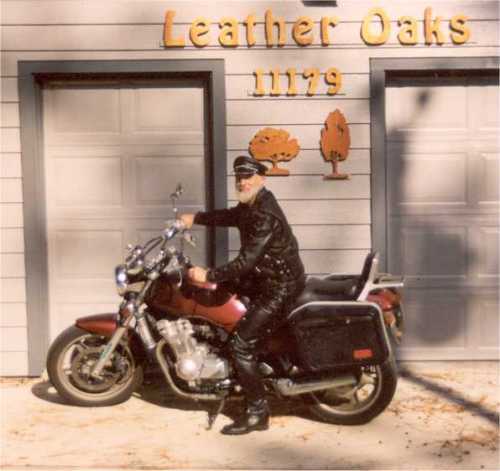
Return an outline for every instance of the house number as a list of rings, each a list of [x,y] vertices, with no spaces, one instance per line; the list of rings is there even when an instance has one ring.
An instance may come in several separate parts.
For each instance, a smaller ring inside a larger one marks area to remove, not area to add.
[[[285,94],[289,96],[294,96],[298,94],[297,85],[297,77],[300,77],[308,81],[308,85],[306,93],[307,96],[314,96],[317,92],[320,80],[320,76],[324,75],[324,81],[328,86],[325,94],[332,95],[337,94],[341,87],[342,83],[342,76],[339,70],[332,67],[322,74],[318,68],[305,68],[302,73],[298,72],[295,68],[290,68],[285,71],[287,78],[287,83],[288,87]],[[274,96],[282,95],[284,91],[281,87],[282,83],[281,79],[281,71],[277,67],[269,71],[271,77],[271,88],[268,92],[269,95]],[[257,69],[254,71],[255,79],[255,89],[253,93],[256,96],[262,96],[266,95],[266,90],[264,84],[264,79],[265,71],[262,69]]]

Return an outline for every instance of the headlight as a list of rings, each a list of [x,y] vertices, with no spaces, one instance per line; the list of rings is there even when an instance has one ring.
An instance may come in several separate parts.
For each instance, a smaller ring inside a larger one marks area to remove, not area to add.
[[[125,294],[129,281],[126,266],[124,265],[120,265],[115,268],[115,280],[117,287],[118,294],[121,295]]]

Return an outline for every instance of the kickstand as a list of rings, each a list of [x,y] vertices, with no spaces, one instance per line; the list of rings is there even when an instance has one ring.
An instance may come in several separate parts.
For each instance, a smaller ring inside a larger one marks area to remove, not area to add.
[[[213,412],[209,411],[208,416],[208,422],[206,430],[211,430],[216,419],[219,414],[220,414],[224,407],[226,399],[224,396],[220,401],[218,405],[216,410]]]

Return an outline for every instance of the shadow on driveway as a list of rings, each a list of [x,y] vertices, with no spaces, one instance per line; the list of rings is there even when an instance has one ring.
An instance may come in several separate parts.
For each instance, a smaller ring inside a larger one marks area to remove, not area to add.
[[[152,404],[166,408],[190,411],[204,411],[211,414],[217,409],[218,402],[196,401],[178,396],[171,392],[161,376],[154,375],[146,378],[142,387],[134,393],[135,397]],[[400,366],[400,377],[440,396],[445,400],[465,408],[472,414],[482,417],[494,425],[498,425],[500,417],[498,412],[489,409],[478,403],[467,399],[461,394],[445,385],[441,385],[409,370]],[[272,416],[295,416],[314,421],[320,421],[310,413],[304,403],[297,399],[281,400],[271,397],[269,399]],[[31,389],[33,395],[44,401],[74,407],[62,398],[48,381],[43,381],[33,385]],[[233,420],[242,412],[243,407],[242,400],[238,399],[227,400],[221,413]]]
[[[447,401],[463,407],[474,415],[480,416],[495,425],[499,425],[499,416],[498,412],[489,409],[475,402],[469,400],[459,393],[450,389],[449,387],[442,385],[424,378],[418,375],[406,368],[400,366],[400,377],[412,383],[420,386],[440,396]]]
[[[203,411],[209,414],[214,414],[220,402],[206,401],[196,401],[188,398],[180,397],[173,393],[166,384],[162,376],[154,374],[146,376],[143,384],[140,389],[134,392],[133,396],[139,399],[162,408],[190,411]],[[311,414],[310,414],[303,402],[296,399],[282,400],[272,397],[268,397],[272,416],[295,416],[314,421],[319,420]],[[31,387],[32,394],[43,401],[70,407],[80,407],[71,404],[61,397],[49,381],[42,381],[35,384]],[[232,420],[235,420],[243,411],[243,397],[238,397],[227,400],[221,413]]]

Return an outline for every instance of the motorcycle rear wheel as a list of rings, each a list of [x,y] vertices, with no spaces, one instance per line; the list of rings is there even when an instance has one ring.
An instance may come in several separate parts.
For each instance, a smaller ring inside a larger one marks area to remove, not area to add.
[[[126,344],[119,344],[112,355],[109,363],[104,367],[101,380],[96,380],[90,376],[90,369],[96,362],[109,339],[105,337],[85,331],[73,325],[64,331],[56,338],[49,351],[47,359],[47,370],[50,381],[60,395],[70,403],[74,405],[89,407],[111,406],[126,401],[142,382],[143,374],[142,366],[137,364],[130,350]]]
[[[357,385],[353,387],[333,388],[329,390],[308,394],[305,401],[309,406],[309,410],[318,418],[329,423],[343,425],[361,425],[369,422],[385,410],[393,398],[397,383],[397,372],[395,360],[391,358],[381,365],[362,368],[360,378]]]

